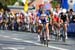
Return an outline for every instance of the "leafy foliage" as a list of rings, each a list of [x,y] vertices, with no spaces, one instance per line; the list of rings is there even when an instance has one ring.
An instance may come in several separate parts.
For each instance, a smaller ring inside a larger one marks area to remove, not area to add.
[[[0,0],[1,3],[3,3],[3,5],[12,5],[18,0]]]
[[[54,9],[59,3],[56,1],[52,1],[52,5]]]
[[[10,11],[10,9],[6,6],[8,5],[2,5],[4,4],[0,3],[0,10],[1,12],[3,8],[4,11]]]

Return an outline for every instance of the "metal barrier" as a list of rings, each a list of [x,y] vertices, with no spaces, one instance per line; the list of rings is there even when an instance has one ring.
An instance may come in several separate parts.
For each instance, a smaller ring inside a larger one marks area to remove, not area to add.
[[[75,23],[70,23],[68,27],[68,32],[67,30],[68,34],[69,35],[75,35]]]

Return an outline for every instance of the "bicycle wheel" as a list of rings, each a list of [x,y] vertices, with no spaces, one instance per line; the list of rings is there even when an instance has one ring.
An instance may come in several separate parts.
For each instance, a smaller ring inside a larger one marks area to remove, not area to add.
[[[46,37],[44,37],[44,45],[47,45],[48,48],[48,38],[46,33],[43,35],[46,35]]]
[[[46,44],[48,48],[48,39],[46,35]]]
[[[40,41],[42,45],[44,42],[44,36],[42,36],[44,35],[40,36]]]
[[[62,38],[63,42],[67,42],[66,41],[65,37]]]
[[[63,37],[62,38],[63,42],[66,42],[66,39],[65,32],[63,32]]]

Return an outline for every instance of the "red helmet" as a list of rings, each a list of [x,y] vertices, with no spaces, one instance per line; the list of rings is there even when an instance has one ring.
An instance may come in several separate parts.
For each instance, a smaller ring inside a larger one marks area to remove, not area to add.
[[[40,3],[39,8],[44,6],[45,5],[41,4]]]

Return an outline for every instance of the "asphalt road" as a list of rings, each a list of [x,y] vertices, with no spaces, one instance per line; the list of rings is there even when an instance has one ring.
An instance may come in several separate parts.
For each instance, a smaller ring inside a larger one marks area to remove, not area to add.
[[[60,40],[61,41],[58,41],[54,40],[54,36],[53,39],[52,37],[49,43],[49,47],[47,47],[42,44],[38,41],[37,40],[37,34],[36,33],[22,32],[12,31],[4,30],[6,31],[0,30],[0,50],[75,50],[75,38],[68,38],[66,42],[65,43]]]

